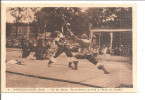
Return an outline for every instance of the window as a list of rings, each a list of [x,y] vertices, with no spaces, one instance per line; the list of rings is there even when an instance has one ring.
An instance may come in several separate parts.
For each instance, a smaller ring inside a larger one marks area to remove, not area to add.
[[[22,28],[20,26],[18,29],[18,34],[22,34]]]

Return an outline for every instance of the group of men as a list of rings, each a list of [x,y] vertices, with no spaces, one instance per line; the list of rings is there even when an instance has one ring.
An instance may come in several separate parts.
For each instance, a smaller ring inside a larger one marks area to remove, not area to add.
[[[46,59],[46,56],[48,52],[47,51],[49,47],[50,49],[50,45],[49,44],[44,42],[44,39],[40,38],[37,39],[37,43],[35,43],[31,41],[27,40],[28,39],[23,37],[21,40],[22,54],[22,58],[25,58],[29,56],[31,52],[35,52],[35,55],[33,56],[35,56],[37,60],[41,60]]]
[[[105,74],[109,74],[109,73],[100,62],[97,61],[93,54],[90,50],[90,40],[88,38],[87,34],[83,34],[81,38],[81,39],[74,35],[71,31],[71,30],[68,29],[67,31],[67,35],[71,36],[73,40],[77,41],[79,43],[80,47],[80,52],[78,54],[74,55],[73,54],[70,49],[69,46],[70,45],[67,45],[66,39],[64,35],[59,31],[56,31],[52,34],[56,34],[55,35],[53,42],[57,47],[57,49],[55,53],[51,56],[49,61],[48,64],[49,68],[53,62],[54,63],[56,58],[58,57],[63,53],[65,53],[68,58],[69,61],[68,66],[68,67],[73,69],[76,70],[78,69],[78,59],[86,59],[93,64],[96,65],[96,68],[103,70]],[[35,53],[34,57],[35,56],[37,60],[42,60],[44,57],[46,53],[47,55],[48,48],[50,48],[50,46],[45,44],[43,39],[37,39],[37,43],[35,47],[34,44],[23,38],[22,38],[21,42],[22,50],[23,54],[22,52],[22,57],[24,58],[28,56],[29,56],[30,52],[35,52]]]
[[[72,30],[67,30],[68,36],[69,34],[72,38],[73,36],[73,39],[79,43],[81,51],[80,49],[80,53],[79,53],[75,55],[73,55],[65,41],[65,37],[61,32],[57,31],[56,31],[53,33],[57,35],[56,36],[54,40],[54,42],[57,46],[57,51],[53,54],[48,63],[49,68],[53,62],[54,63],[56,58],[64,52],[68,58],[69,60],[68,67],[73,69],[76,70],[78,69],[78,59],[86,59],[93,64],[96,65],[97,68],[103,70],[105,74],[109,74],[109,73],[104,67],[101,63],[99,63],[93,55],[89,48],[90,48],[90,40],[88,38],[87,34],[83,34],[81,38],[81,39],[74,35],[71,31]]]
[[[47,41],[46,43],[44,39],[38,39],[37,42],[35,53],[36,59],[38,60],[42,60],[47,59],[48,52],[48,48],[50,48],[50,43],[49,45]]]

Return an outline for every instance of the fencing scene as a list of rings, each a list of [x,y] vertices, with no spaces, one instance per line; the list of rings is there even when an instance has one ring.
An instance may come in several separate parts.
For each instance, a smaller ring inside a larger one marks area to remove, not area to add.
[[[98,88],[133,88],[132,57],[132,19],[132,7],[8,7],[6,10],[6,76],[6,87],[9,88],[83,88],[93,87]]]

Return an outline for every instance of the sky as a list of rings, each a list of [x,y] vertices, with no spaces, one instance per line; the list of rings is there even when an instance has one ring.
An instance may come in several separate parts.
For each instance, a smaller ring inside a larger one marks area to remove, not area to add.
[[[6,21],[9,23],[13,23],[15,20],[15,18],[11,15],[9,9],[8,11],[9,7],[7,10],[7,14]],[[32,10],[28,9],[27,12],[23,13],[25,15],[29,15],[33,16],[34,14],[34,12]],[[27,20],[23,21],[25,23],[32,22],[34,19],[35,18],[29,19],[27,17]]]
[[[10,12],[7,12],[6,17],[6,22],[13,23],[15,19],[15,18],[11,16]]]

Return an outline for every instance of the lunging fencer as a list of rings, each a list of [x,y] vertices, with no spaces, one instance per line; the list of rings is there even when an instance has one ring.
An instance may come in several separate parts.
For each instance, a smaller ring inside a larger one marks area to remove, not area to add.
[[[109,73],[100,62],[99,63],[93,55],[89,48],[90,48],[90,40],[88,38],[87,34],[83,34],[81,39],[76,36],[69,30],[68,29],[68,33],[73,37],[73,39],[79,43],[81,51],[80,49],[80,53],[76,54],[75,57],[75,58],[80,59],[86,59],[90,62],[97,66],[98,68],[99,69],[104,71],[104,74],[109,74]]]
[[[70,68],[74,68],[72,69],[77,70],[78,61],[77,60],[74,56],[73,58],[73,55],[70,50],[66,44],[64,35],[60,32],[59,31],[55,31],[54,33],[56,36],[53,42],[55,43],[56,46],[57,44],[57,51],[53,54],[48,63],[48,67],[49,66],[53,63],[54,63],[56,58],[60,56],[63,52],[65,53],[69,60],[68,68],[69,67]],[[75,67],[72,67],[72,63],[74,66]]]

